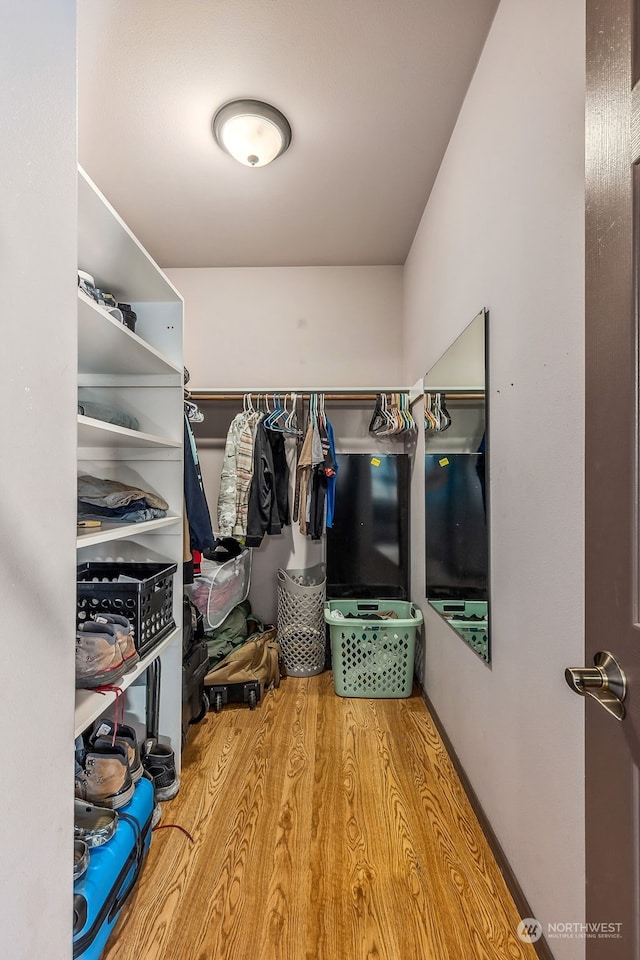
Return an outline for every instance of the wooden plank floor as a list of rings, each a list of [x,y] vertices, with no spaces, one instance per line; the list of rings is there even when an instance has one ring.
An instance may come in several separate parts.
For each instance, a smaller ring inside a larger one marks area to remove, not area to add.
[[[173,801],[163,804],[163,824],[178,823],[193,835],[193,844],[179,829],[156,830],[143,876],[111,939],[103,960],[535,960],[534,947],[520,942],[515,931],[520,918],[422,698],[381,701],[338,698],[333,692],[331,673],[309,679],[289,678],[253,712],[242,706],[228,706],[218,716],[212,713],[191,732],[184,757],[181,791]]]

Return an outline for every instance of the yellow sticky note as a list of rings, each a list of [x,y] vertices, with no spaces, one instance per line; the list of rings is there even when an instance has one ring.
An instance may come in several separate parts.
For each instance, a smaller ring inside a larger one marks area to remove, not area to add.
[[[439,460],[439,465],[442,467],[448,466],[449,462],[448,458],[444,457]]]
[[[373,457],[370,462],[373,466],[377,467],[381,465],[381,460],[377,458]]]

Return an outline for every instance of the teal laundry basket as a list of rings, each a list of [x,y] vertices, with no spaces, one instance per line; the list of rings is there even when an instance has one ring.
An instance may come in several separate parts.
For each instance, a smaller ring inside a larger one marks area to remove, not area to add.
[[[416,633],[423,620],[421,611],[408,601],[390,600],[350,600],[331,600],[325,604],[324,619],[329,626],[335,691],[340,697],[369,698],[403,698],[412,695]],[[381,614],[387,612],[395,613],[393,618],[377,620],[367,619],[371,614]]]

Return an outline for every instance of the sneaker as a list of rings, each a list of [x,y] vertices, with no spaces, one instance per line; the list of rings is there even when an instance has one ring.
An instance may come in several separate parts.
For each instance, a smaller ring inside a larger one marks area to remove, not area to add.
[[[117,827],[118,817],[116,811],[97,806],[84,800],[74,799],[74,839],[83,841],[90,848],[101,846],[108,842],[114,835]]]
[[[91,746],[97,746],[110,747],[114,742],[124,745],[127,751],[130,774],[133,782],[137,783],[143,772],[137,736],[134,727],[104,719],[96,722],[94,730],[89,739]]]
[[[139,661],[140,657],[135,647],[134,640],[133,629],[128,619],[121,615],[104,613],[95,616],[94,621],[95,623],[108,625],[114,628],[116,639],[120,649],[126,668],[125,672],[129,672]]]
[[[117,743],[113,746],[92,746],[87,751],[83,769],[76,773],[75,786],[75,797],[95,804],[113,809],[119,808],[130,802],[133,796],[135,787],[129,770],[127,750],[124,745]]]
[[[78,625],[76,633],[76,688],[93,688],[105,685],[110,685],[122,677],[127,669],[115,634],[115,630],[111,624],[98,624],[92,621],[87,621]]]
[[[154,782],[156,799],[162,801],[173,799],[178,793],[180,786],[180,779],[176,772],[174,752],[171,748],[153,741],[146,741],[143,762],[145,768],[152,777]]]

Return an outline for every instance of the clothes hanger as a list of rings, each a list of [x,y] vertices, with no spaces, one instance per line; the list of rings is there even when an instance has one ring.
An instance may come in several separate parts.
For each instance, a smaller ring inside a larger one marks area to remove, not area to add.
[[[286,426],[289,415],[289,412],[287,406],[287,394],[285,393],[279,397],[279,408],[274,419],[274,425],[278,430],[280,432],[284,433],[286,430]]]
[[[377,429],[383,424],[382,405],[382,395],[377,393],[376,400],[376,404],[369,425],[369,432],[375,434],[377,433]]]
[[[385,436],[391,432],[393,428],[393,422],[389,413],[387,395],[383,393],[384,394],[380,394],[380,409],[381,421],[374,431],[375,435],[380,436]]]
[[[321,393],[319,399],[319,420],[322,427],[326,432],[326,423],[325,400],[325,394]]]
[[[446,406],[446,396],[444,392],[439,395],[439,403],[442,416],[442,423],[440,428],[443,433],[446,430],[451,426],[452,420]]]
[[[406,425],[400,409],[400,393],[392,394],[393,398],[393,407],[392,407],[397,426],[396,433],[401,434],[405,431]]]
[[[266,429],[275,429],[275,424],[276,418],[279,412],[279,395],[273,393],[272,397],[273,403],[273,410],[271,410],[265,418],[264,425]]]
[[[296,407],[297,399],[297,393],[291,393],[291,399],[292,407],[285,424],[284,432],[288,434],[297,436],[299,432],[298,428]]]
[[[437,429],[437,422],[433,412],[433,396],[430,392],[425,395],[425,429],[436,431]]]
[[[388,396],[384,393],[383,398],[383,412],[388,426],[380,432],[384,435],[392,435],[396,432],[397,424],[394,413],[390,404]]]
[[[441,394],[437,392],[434,396],[434,400],[433,411],[436,421],[436,429],[439,433],[443,430],[444,420],[440,404],[440,400]]]
[[[398,406],[399,412],[402,422],[402,427],[401,432],[404,433],[409,431],[410,427],[409,420],[405,407],[406,394],[399,393],[398,396]]]

